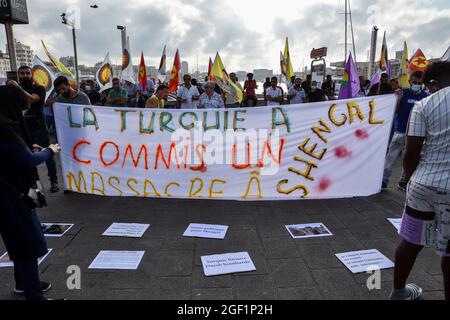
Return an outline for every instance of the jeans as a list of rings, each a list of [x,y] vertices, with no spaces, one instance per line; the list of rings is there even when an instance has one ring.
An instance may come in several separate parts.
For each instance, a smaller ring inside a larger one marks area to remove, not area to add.
[[[33,143],[37,144],[44,148],[47,148],[50,144],[49,133],[46,127],[42,127],[44,128],[31,128],[29,129],[31,137],[33,141]],[[51,183],[58,183],[56,161],[55,163],[54,157],[51,157],[50,159],[46,161],[46,167],[47,165],[49,179]]]
[[[43,300],[44,298],[39,277],[38,264],[37,259],[33,259],[29,260],[18,260],[14,261],[14,273],[16,285],[16,288],[24,291],[25,298],[28,300]]]
[[[386,161],[384,172],[383,181],[385,184],[389,184],[389,181],[392,175],[392,171],[395,164],[399,157],[404,151],[406,143],[406,133],[395,132],[392,139]],[[402,172],[402,176],[399,182],[403,182],[405,179],[403,170]]]

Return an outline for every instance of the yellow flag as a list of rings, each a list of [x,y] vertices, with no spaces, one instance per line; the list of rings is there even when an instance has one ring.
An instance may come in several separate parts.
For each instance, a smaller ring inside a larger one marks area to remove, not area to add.
[[[61,62],[50,53],[42,40],[41,41],[42,45],[45,52],[52,63],[60,72],[72,79],[76,78],[75,77]]]
[[[400,70],[398,79],[400,87],[403,88],[408,88],[410,87],[409,80],[409,76],[408,69],[409,61],[408,48],[406,42],[404,42],[404,49],[402,59],[400,65]]]
[[[211,70],[211,80],[218,84],[221,89],[235,98],[238,103],[242,102],[244,97],[242,91],[237,84],[234,83],[229,77],[226,71],[223,63],[219,53],[217,53],[213,66]]]
[[[289,45],[288,38],[286,38],[284,54],[284,61],[286,65],[286,73],[284,74],[286,78],[287,81],[289,82],[294,75],[295,77],[295,74],[292,63],[290,55]]]

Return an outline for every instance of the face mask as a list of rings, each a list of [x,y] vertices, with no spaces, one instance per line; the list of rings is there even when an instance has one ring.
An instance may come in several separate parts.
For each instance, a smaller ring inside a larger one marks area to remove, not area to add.
[[[91,91],[92,90],[91,86],[86,86],[85,89],[87,91]]]
[[[411,86],[411,90],[414,92],[418,93],[422,91],[422,86],[418,84],[412,84]]]
[[[115,85],[112,87],[116,90],[120,90],[121,88],[121,86],[119,85]]]

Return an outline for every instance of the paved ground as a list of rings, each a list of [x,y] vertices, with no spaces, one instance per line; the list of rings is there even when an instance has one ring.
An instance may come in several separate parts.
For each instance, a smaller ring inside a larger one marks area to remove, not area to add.
[[[39,212],[42,222],[76,223],[75,227],[62,239],[48,239],[49,248],[55,248],[40,268],[42,279],[52,282],[54,288],[48,295],[53,298],[84,299],[355,299],[385,299],[390,292],[393,270],[382,271],[382,290],[369,292],[365,285],[368,274],[352,275],[333,254],[355,250],[378,249],[392,260],[399,239],[396,231],[386,218],[401,217],[405,194],[392,188],[374,197],[344,200],[251,203],[107,198],[60,193],[49,197],[49,207]],[[234,252],[248,250],[258,270],[254,273],[208,278],[204,277],[200,257],[204,255]],[[439,258],[430,250],[425,250],[418,261],[411,280],[424,287],[424,299],[444,299]],[[146,250],[145,255],[138,271],[92,271],[87,268],[100,250]],[[181,236],[188,224],[193,222],[231,225],[226,240],[187,239]],[[304,240],[292,240],[284,227],[287,224],[311,223],[322,222],[334,233],[335,237]],[[151,223],[151,227],[142,239],[105,238],[100,236],[112,222]],[[82,289],[78,291],[69,291],[66,286],[66,268],[71,265],[79,265],[82,270]],[[16,299],[11,292],[13,285],[12,269],[0,269],[0,299]],[[5,251],[0,240],[0,253]]]

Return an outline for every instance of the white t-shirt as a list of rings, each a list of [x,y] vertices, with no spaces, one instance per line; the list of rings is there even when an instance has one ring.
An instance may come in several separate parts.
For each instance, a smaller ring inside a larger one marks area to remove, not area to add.
[[[196,86],[191,85],[189,89],[183,85],[179,88],[177,96],[178,97],[184,100],[185,98],[188,102],[181,103],[181,109],[197,109],[198,105],[199,102],[192,99],[192,97],[196,96],[200,96],[199,92]]]
[[[416,103],[410,117],[409,125],[407,131],[407,135],[413,137],[423,137],[426,139],[424,148],[422,152],[420,162],[411,179],[413,181],[422,185],[450,191],[450,86],[437,92],[431,96],[424,99]]]
[[[282,90],[280,87],[275,88],[275,90],[272,86],[266,89],[266,96],[274,98],[280,97],[283,95],[283,91]],[[279,102],[271,101],[267,101],[267,106],[281,105],[280,104]]]

